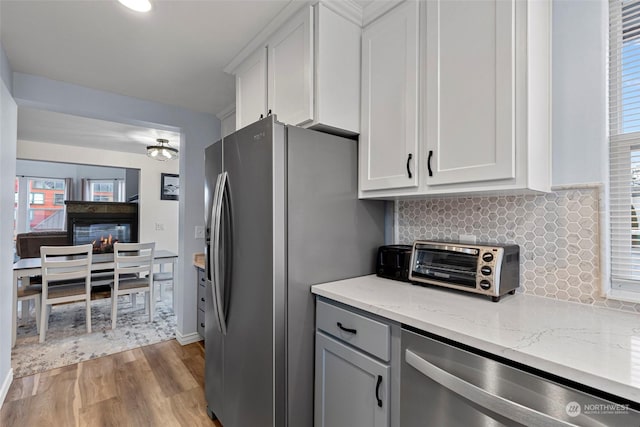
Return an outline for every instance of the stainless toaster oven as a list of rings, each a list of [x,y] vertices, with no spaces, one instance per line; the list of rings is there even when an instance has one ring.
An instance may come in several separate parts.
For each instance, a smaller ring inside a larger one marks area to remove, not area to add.
[[[495,245],[458,243],[434,241],[416,241],[413,246],[409,279],[412,283],[442,286],[490,296],[494,302],[499,301],[502,296],[508,293],[513,294],[519,285],[519,245]]]

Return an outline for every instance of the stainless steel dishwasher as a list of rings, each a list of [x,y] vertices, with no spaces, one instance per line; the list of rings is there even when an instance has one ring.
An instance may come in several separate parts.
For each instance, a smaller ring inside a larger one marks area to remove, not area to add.
[[[402,427],[432,426],[443,427],[464,427],[525,426],[529,427],[574,426],[627,426],[640,427],[640,413],[634,409],[635,403],[622,402],[610,396],[611,400],[589,394],[498,361],[464,347],[441,341],[436,337],[403,328],[402,333],[402,347],[400,416]]]

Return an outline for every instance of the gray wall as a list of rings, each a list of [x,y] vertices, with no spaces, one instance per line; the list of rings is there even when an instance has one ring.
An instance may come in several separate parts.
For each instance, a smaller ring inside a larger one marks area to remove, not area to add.
[[[606,81],[607,71],[608,3],[601,0],[554,0],[553,5],[552,50],[553,48],[552,113],[553,166],[552,175],[553,185],[584,183],[606,182],[608,173],[607,160],[607,131],[606,127],[607,101]]]
[[[13,252],[12,248],[13,222],[13,185],[15,177],[15,166],[17,122],[15,107],[11,94],[11,75],[9,66],[3,49],[0,44],[0,177],[0,326],[0,379],[0,398],[3,398],[10,384],[8,382],[11,369],[11,322],[15,320],[12,317],[12,274]]]
[[[11,94],[13,91],[13,81],[12,70],[5,52],[1,44],[0,45],[0,77],[5,84]]]
[[[178,265],[175,299],[175,309],[177,317],[177,333],[183,336],[196,333],[196,291],[197,287],[195,269],[192,264],[192,253],[203,252],[204,240],[194,238],[194,228],[198,225],[204,225],[204,204],[203,200],[204,188],[204,148],[220,138],[220,121],[213,115],[194,112],[181,108],[133,98],[21,73],[13,73],[14,97],[19,106],[40,109],[117,122],[177,131],[181,133],[180,152],[180,171],[179,230],[178,234],[180,259]]]

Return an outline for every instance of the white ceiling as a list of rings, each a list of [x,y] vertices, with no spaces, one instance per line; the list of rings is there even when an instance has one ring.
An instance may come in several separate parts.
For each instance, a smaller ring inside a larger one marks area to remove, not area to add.
[[[69,115],[55,112],[30,109],[20,107],[18,113],[18,135],[21,140],[98,148],[123,152],[146,154],[146,145],[155,145],[157,137],[169,140],[169,145],[178,149],[180,145],[179,133],[100,120]],[[83,159],[69,159],[76,161]]]
[[[285,7],[291,0],[204,0],[196,1],[174,0],[152,0],[153,8],[149,14],[140,14],[127,9],[114,0],[28,0],[0,0],[0,39],[13,71],[31,74],[92,88],[213,114],[219,112],[235,102],[234,77],[223,72],[223,67]],[[118,151],[144,153],[144,147],[160,137],[168,139],[173,147],[179,147],[179,135],[175,133],[50,112],[19,108],[18,139],[80,146],[95,147]]]
[[[142,14],[128,10],[115,0],[0,0],[0,38],[13,71],[27,73],[97,89],[214,114],[224,109],[235,101],[234,77],[223,72],[224,66],[282,10],[290,0],[152,0],[153,8],[151,12]]]
[[[213,114],[220,112],[235,102],[235,84],[233,76],[224,73],[223,68],[290,2],[299,0],[152,0],[153,8],[149,14],[140,14],[127,9],[114,0],[0,0],[0,39],[13,71],[31,74],[92,88]],[[174,147],[179,147],[179,135],[175,133],[51,112],[21,108],[18,114],[18,139],[72,145],[94,147],[127,152],[144,153],[144,147],[160,137],[169,139]],[[355,0],[360,7],[366,7],[372,0]]]

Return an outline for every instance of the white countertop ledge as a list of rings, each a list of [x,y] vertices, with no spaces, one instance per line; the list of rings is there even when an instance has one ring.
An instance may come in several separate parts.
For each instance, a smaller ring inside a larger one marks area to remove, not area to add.
[[[423,287],[385,279],[371,275],[312,286],[313,293],[360,309],[503,357],[636,402],[640,402],[640,315],[626,312],[522,294],[508,295],[496,304],[488,298],[434,287]]]

